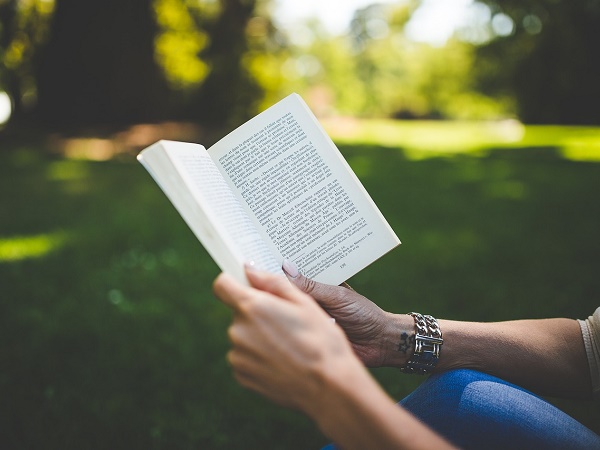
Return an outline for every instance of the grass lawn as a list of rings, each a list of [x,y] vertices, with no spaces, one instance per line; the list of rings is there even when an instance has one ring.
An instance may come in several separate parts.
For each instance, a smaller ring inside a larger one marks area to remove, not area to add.
[[[162,193],[134,158],[99,162],[46,157],[38,147],[16,146],[0,153],[0,433],[0,448],[89,449],[188,449],[317,448],[328,441],[301,414],[281,409],[236,385],[224,358],[227,348],[226,329],[231,313],[211,296],[211,283],[219,271]],[[464,150],[441,130],[416,124],[404,133],[431,139],[431,149],[390,132],[359,130],[353,139],[338,139],[340,148],[404,244],[349,281],[354,287],[388,310],[399,312],[414,310],[444,318],[482,321],[559,316],[585,318],[600,304],[600,144],[599,129],[522,128],[519,143],[483,138],[465,138]],[[394,398],[401,398],[419,383],[419,378],[402,375],[388,368],[372,371]],[[600,433],[600,408],[598,404],[555,401],[589,426]]]

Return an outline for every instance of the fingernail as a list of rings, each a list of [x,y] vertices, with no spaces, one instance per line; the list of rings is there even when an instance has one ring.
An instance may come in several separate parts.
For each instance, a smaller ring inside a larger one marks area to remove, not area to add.
[[[256,265],[257,264],[253,261],[247,261],[244,265],[246,269],[250,270],[255,271],[257,270]]]
[[[284,271],[284,272],[292,278],[296,278],[297,277],[299,273],[298,268],[295,263],[289,260],[285,259],[283,260],[282,267]]]

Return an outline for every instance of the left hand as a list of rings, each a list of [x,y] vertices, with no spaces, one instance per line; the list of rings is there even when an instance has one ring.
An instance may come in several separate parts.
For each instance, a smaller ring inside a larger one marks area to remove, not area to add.
[[[244,386],[256,391],[281,405],[301,410],[310,416],[316,414],[323,399],[323,388],[332,378],[341,377],[349,370],[365,370],[355,355],[342,330],[338,327],[309,295],[305,294],[283,277],[246,268],[246,274],[251,287],[242,285],[226,274],[221,274],[214,282],[214,294],[234,311],[234,318],[228,332],[232,345],[228,358],[238,382]]]
[[[373,302],[355,291],[344,282],[342,286],[327,285],[304,277],[298,270],[294,263],[287,261],[283,265],[283,269],[290,281],[302,291],[308,294],[330,315],[335,319],[337,324],[343,329],[357,356],[367,367],[379,367],[383,366],[400,367],[405,366],[412,350],[400,351],[399,347],[403,334],[410,335],[414,328],[412,317],[406,315],[392,314],[383,310]]]

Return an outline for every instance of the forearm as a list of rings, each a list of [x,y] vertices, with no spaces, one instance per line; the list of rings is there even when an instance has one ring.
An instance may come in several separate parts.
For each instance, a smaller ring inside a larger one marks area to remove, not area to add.
[[[393,402],[362,366],[349,370],[343,370],[327,380],[324,387],[324,396],[318,407],[309,412],[324,434],[346,450],[370,448],[385,449],[439,449],[452,448],[449,444],[403,409]]]
[[[579,325],[574,319],[545,319],[541,320],[524,320],[490,323],[480,323],[439,320],[444,336],[443,350],[436,371],[458,368],[470,368],[483,371],[541,394],[572,397],[590,397],[591,385],[587,360]]]
[[[540,319],[485,323],[438,320],[443,334],[444,342],[436,372],[452,369],[465,368],[483,371],[538,393],[548,395],[585,398],[591,396],[591,384],[588,365],[579,324],[574,319]],[[403,351],[407,347],[402,345],[403,336],[414,332],[414,323],[412,317],[402,314],[389,316],[387,329],[385,366],[401,367],[405,365],[412,353],[412,346],[407,352]],[[390,344],[395,341],[397,345]]]

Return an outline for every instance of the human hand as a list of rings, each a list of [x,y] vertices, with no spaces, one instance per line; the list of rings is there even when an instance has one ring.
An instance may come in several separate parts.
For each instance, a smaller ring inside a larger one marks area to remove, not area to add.
[[[231,275],[221,274],[213,285],[216,296],[234,310],[234,318],[228,333],[233,347],[227,355],[236,379],[244,386],[254,390],[281,405],[298,409],[310,416],[325,435],[346,449],[385,448],[448,448],[442,440],[415,418],[393,402],[371,376],[355,355],[341,328],[330,321],[327,315],[315,301],[281,276],[245,269],[250,286],[241,285]]]
[[[406,341],[413,331],[413,320],[408,316],[388,313],[380,308],[374,303],[352,289],[345,283],[341,286],[328,285],[316,282],[303,276],[293,262],[286,260],[283,265],[283,269],[289,280],[304,292],[312,296],[327,313],[336,320],[345,332],[357,356],[369,367],[393,366],[398,367],[404,366],[408,360],[412,347]]]
[[[341,329],[330,321],[327,315],[312,298],[299,290],[283,277],[246,268],[246,274],[251,287],[242,285],[226,274],[221,274],[213,285],[216,296],[234,310],[234,318],[228,332],[232,345],[228,358],[238,382],[279,404],[301,410],[313,417],[324,400],[323,387],[329,380],[347,375],[364,369],[353,353],[349,344]]]

